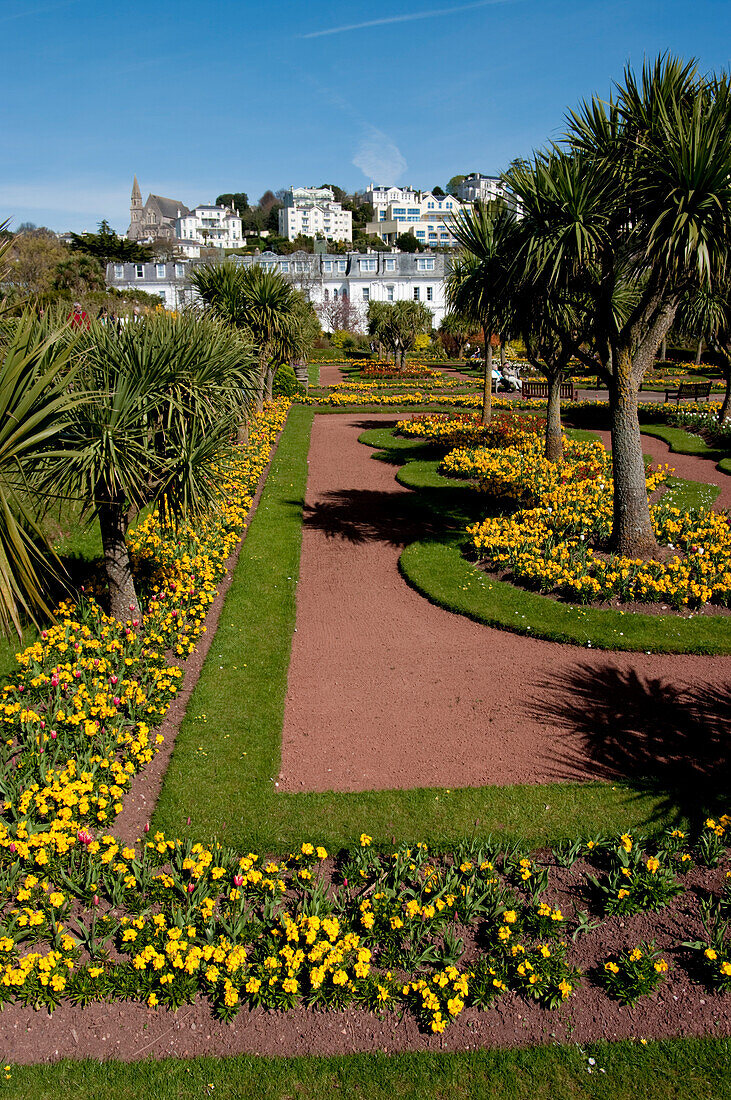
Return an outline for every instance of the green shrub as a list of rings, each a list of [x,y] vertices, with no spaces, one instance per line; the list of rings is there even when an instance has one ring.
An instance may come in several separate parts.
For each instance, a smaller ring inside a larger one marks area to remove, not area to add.
[[[296,395],[304,393],[304,388],[297,380],[293,368],[288,364],[282,364],[276,372],[273,383],[273,396],[276,398],[282,396],[291,398]]]

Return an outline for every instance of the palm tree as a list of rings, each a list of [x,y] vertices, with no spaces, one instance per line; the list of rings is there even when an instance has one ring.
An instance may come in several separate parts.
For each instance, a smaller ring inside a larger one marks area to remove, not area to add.
[[[719,412],[719,423],[731,422],[731,287],[727,281],[713,291],[697,289],[690,294],[681,302],[677,316],[677,321],[681,329],[697,333],[719,354],[723,361],[725,381],[725,393]]]
[[[296,309],[294,288],[280,273],[267,270],[257,263],[246,267],[228,262],[204,265],[196,269],[190,279],[206,305],[217,315],[233,326],[249,333],[257,347],[259,370],[256,402],[259,412],[263,407],[265,388],[270,396],[273,375],[276,368],[273,363],[278,343],[287,338],[294,323]]]
[[[495,216],[486,206],[477,203],[472,211],[463,212],[453,227],[453,234],[462,247],[447,281],[447,298],[451,309],[471,319],[483,330],[485,351],[482,420],[483,424],[489,423],[492,413],[492,333],[501,334],[501,346],[512,321],[512,313],[509,286],[509,269],[516,243],[516,221],[512,212],[501,208]]]
[[[125,327],[119,335],[110,327],[95,324],[81,339],[82,362],[74,384],[83,399],[71,410],[63,437],[69,452],[64,461],[49,464],[43,488],[48,492],[53,485],[80,501],[88,516],[99,517],[111,613],[123,621],[141,616],[126,540],[127,527],[134,512],[149,504],[159,507],[162,519],[174,524],[184,517],[203,513],[217,496],[217,469],[230,451],[232,432],[251,394],[255,369],[244,345],[222,323],[189,314],[177,319],[162,314]]]
[[[452,310],[445,315],[439,327],[439,333],[447,337],[452,345],[452,350],[456,344],[456,359],[463,359],[465,346],[474,330],[474,324],[466,317]]]
[[[555,163],[552,191],[547,191],[542,220],[534,222],[528,248],[532,263],[553,285],[573,284],[590,298],[592,352],[577,346],[575,354],[608,379],[614,472],[613,547],[631,557],[651,557],[656,548],[647,495],[637,405],[640,385],[673,321],[683,295],[693,286],[712,287],[720,277],[731,250],[731,95],[728,78],[701,80],[694,66],[663,55],[636,76],[629,68],[609,105],[596,98],[571,114],[565,146],[551,150]],[[512,189],[521,201],[527,171],[518,167],[507,176]],[[622,298],[628,308],[617,308]]]
[[[431,331],[434,316],[425,304],[410,300],[403,300],[394,303],[370,302],[368,312],[368,332],[392,350],[396,369],[403,369],[406,352],[414,346],[417,336]]]
[[[42,573],[48,571],[49,559],[55,558],[39,522],[43,501],[37,490],[39,475],[47,462],[64,457],[61,437],[79,399],[69,386],[74,376],[75,341],[64,339],[62,331],[39,323],[29,312],[11,324],[0,362],[0,628],[7,636],[13,628],[22,638],[22,618],[27,617],[37,625],[39,615],[46,617],[52,614],[46,602]]]

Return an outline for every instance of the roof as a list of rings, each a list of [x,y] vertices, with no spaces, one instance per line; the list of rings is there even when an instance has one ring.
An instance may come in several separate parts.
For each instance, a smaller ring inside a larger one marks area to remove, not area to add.
[[[174,220],[179,216],[179,212],[183,214],[188,214],[189,210],[185,204],[177,200],[152,194],[149,194],[145,206],[154,205],[163,218]]]

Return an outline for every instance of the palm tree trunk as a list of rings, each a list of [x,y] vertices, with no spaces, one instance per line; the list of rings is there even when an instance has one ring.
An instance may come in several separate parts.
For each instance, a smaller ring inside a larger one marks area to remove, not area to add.
[[[719,423],[725,423],[731,420],[731,355],[724,351],[725,363],[724,370],[726,386],[723,401],[719,413]]]
[[[482,424],[486,425],[490,423],[492,414],[492,364],[493,358],[492,353],[491,334],[486,328],[484,331],[484,346],[485,350],[484,365],[483,393]]]
[[[270,403],[273,399],[273,382],[276,369],[269,365],[266,372],[266,400]]]
[[[695,360],[696,365],[700,365],[701,361],[702,354],[704,342],[702,335],[698,341],[697,350]]]
[[[506,365],[506,343],[503,337],[501,335],[500,342],[500,354],[501,372],[504,372]]]
[[[553,462],[561,460],[563,453],[563,445],[561,415],[560,388],[562,373],[559,369],[555,372],[547,371],[548,385],[547,417],[544,454],[546,459]]]
[[[99,508],[99,518],[104,558],[104,568],[109,590],[109,613],[123,622],[141,618],[126,540],[126,515],[122,502],[116,500],[109,503],[103,503]]]
[[[637,405],[637,389],[631,375],[631,357],[629,351],[624,351],[618,356],[617,373],[612,379],[609,392],[610,405],[614,489],[612,545],[617,552],[633,558],[649,558],[658,547],[650,516]]]

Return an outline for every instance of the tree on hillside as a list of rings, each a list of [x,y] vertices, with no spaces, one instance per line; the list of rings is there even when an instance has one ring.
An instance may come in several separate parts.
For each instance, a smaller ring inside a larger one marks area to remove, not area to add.
[[[244,192],[238,193],[226,193],[218,196],[215,201],[216,205],[229,207],[241,214],[249,209],[249,204],[248,195]]]
[[[452,196],[456,196],[458,186],[465,180],[466,176],[464,175],[455,175],[448,181],[446,188],[446,193]]]
[[[476,327],[474,321],[456,312],[452,311],[445,315],[439,327],[439,333],[442,343],[446,345],[448,352],[452,358],[460,359],[464,357],[465,346],[474,332]]]
[[[116,232],[111,228],[106,220],[99,222],[98,233],[71,234],[71,251],[79,251],[96,258],[104,265],[111,262],[144,262],[152,260],[152,249],[148,246],[142,245],[118,236]]]
[[[106,287],[105,271],[99,260],[92,256],[77,251],[59,262],[56,266],[52,282],[53,289],[74,298],[87,293],[97,291],[104,291]]]
[[[426,247],[424,243],[418,241],[414,233],[409,231],[401,234],[396,238],[396,245],[399,250],[406,253],[412,253],[418,251],[424,251]]]
[[[555,173],[556,186],[528,245],[532,261],[552,282],[563,283],[569,275],[590,298],[592,351],[577,345],[576,354],[606,379],[609,388],[614,480],[613,547],[629,557],[649,557],[657,551],[649,509],[637,407],[639,387],[673,321],[683,296],[694,287],[714,289],[728,262],[731,248],[731,93],[728,77],[700,78],[694,64],[663,55],[637,75],[628,67],[609,104],[595,97],[569,116],[567,140],[550,155],[566,164]],[[531,189],[528,171],[519,167],[509,172],[509,185],[519,198]],[[627,286],[635,296],[627,313],[618,313],[615,304]],[[538,154],[533,163],[537,171],[548,154]]]

